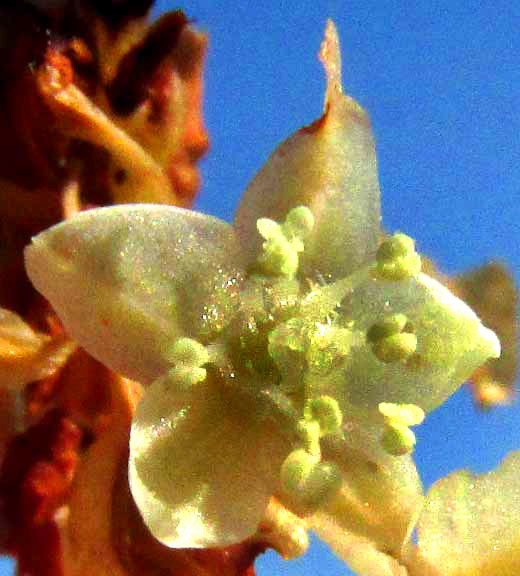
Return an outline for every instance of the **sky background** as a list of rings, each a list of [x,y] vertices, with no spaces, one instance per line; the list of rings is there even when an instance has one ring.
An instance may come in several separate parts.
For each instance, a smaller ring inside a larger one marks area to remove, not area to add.
[[[344,88],[370,112],[377,143],[384,224],[387,231],[402,230],[416,239],[419,251],[433,258],[445,273],[460,272],[497,258],[508,263],[520,284],[520,39],[520,3],[503,0],[472,2],[467,0],[425,1],[384,0],[272,2],[213,2],[200,0],[172,6],[171,2],[158,2],[158,9],[181,7],[210,37],[207,73],[206,120],[211,139],[211,152],[202,164],[204,182],[197,208],[230,221],[245,187],[276,146],[294,131],[322,115],[325,77],[317,57],[327,17],[335,19],[342,43]],[[479,473],[496,466],[507,452],[520,448],[520,404],[483,414],[475,410],[466,387],[433,414],[417,429],[418,443],[416,458],[425,487],[456,468],[469,468]],[[299,561],[283,562],[272,552],[257,561],[259,576],[337,576],[351,574],[320,542],[314,542],[308,555]],[[0,574],[8,575],[13,570],[0,564]]]

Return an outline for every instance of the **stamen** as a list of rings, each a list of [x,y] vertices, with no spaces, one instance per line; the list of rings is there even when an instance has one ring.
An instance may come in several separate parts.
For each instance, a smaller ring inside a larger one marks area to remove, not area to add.
[[[377,265],[376,269],[377,273],[382,279],[398,281],[415,276],[421,271],[421,260],[419,255],[415,250],[415,244],[413,239],[406,235],[401,233],[396,233],[382,243],[377,252],[376,257]]]
[[[291,210],[288,214],[285,223],[281,225],[267,218],[260,218],[257,222],[257,230],[265,240],[262,247],[263,251],[258,260],[258,264],[262,272],[271,276],[284,276],[290,279],[294,277],[298,269],[299,263],[299,258],[298,254],[304,250],[304,240],[310,233],[314,225],[314,217],[311,211],[302,205]]]
[[[335,464],[331,462],[322,462],[317,458],[304,450],[299,449],[290,453],[284,462],[281,469],[281,482],[283,491],[291,499],[302,514],[311,514],[320,506],[336,494],[341,486],[341,473]]]
[[[415,353],[417,346],[417,338],[414,332],[413,326],[403,314],[394,314],[371,326],[367,333],[367,341],[370,345],[375,356],[383,363],[403,362],[409,359],[411,355]]]
[[[416,442],[416,438],[414,432],[408,427],[420,424],[424,419],[425,415],[423,410],[418,406],[414,404],[404,404],[380,403],[378,408],[380,413],[385,417],[385,429],[381,438],[381,443],[384,449],[389,453],[396,456],[409,453],[414,449]]]
[[[166,354],[166,358],[174,365],[168,372],[164,382],[168,385],[172,385],[184,387],[192,386],[205,380],[206,376],[206,369],[201,366],[209,362],[209,354],[205,347],[196,340],[188,338],[178,338],[171,348]]]
[[[319,433],[320,437],[330,434],[335,434],[340,430],[343,418],[338,402],[334,398],[325,395],[312,399],[307,402],[304,411],[304,416],[307,421],[316,421],[319,425]]]

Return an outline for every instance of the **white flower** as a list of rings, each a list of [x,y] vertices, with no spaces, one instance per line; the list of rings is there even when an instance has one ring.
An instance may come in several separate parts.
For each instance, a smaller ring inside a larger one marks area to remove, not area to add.
[[[381,234],[376,158],[368,117],[358,104],[341,92],[337,38],[331,24],[321,51],[329,79],[325,113],[320,120],[289,138],[273,155],[248,189],[233,226],[205,215],[167,206],[129,205],[87,211],[37,236],[26,252],[27,271],[36,288],[49,299],[74,339],[105,364],[148,387],[134,417],[130,443],[129,477],[132,493],[146,524],[160,541],[172,547],[212,547],[236,542],[254,533],[273,493],[300,515],[332,511],[347,529],[385,543],[384,530],[363,524],[363,514],[393,514],[392,503],[404,489],[410,507],[394,512],[395,529],[386,544],[390,549],[401,544],[422,495],[416,472],[408,456],[393,458],[378,447],[378,432],[383,426],[379,403],[414,404],[427,412],[444,402],[485,359],[499,355],[497,336],[482,326],[475,313],[434,280],[418,272],[420,261],[410,241],[390,239],[378,250]],[[390,334],[370,330],[393,314],[406,319]],[[370,504],[364,512],[354,510],[359,500]]]

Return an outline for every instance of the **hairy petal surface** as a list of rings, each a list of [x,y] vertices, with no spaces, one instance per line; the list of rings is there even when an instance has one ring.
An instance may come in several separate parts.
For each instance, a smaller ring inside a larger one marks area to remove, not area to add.
[[[50,301],[73,338],[98,359],[114,370],[147,384],[165,371],[167,364],[163,356],[165,349],[179,336],[187,335],[202,340],[219,331],[238,305],[238,287],[241,277],[241,258],[232,228],[227,224],[211,217],[170,206],[128,205],[86,211],[38,235],[26,250],[26,266],[29,277],[37,289]]]
[[[495,334],[483,326],[473,311],[438,282],[424,274],[398,281],[381,280],[369,271],[358,278],[341,304],[341,313],[359,338],[354,342],[341,377],[328,383],[347,414],[352,407],[376,412],[379,402],[415,404],[428,412],[440,405],[482,364],[489,358],[499,357],[500,345]],[[366,332],[375,324],[395,313],[404,314],[412,326],[417,339],[416,353],[404,361],[384,362],[377,358],[366,338]]]
[[[291,208],[302,205],[311,209],[315,218],[315,225],[312,233],[305,243],[305,250],[300,259],[304,274],[310,277],[320,275],[328,280],[346,276],[376,252],[380,231],[380,202],[375,147],[367,113],[351,98],[341,92],[341,64],[337,34],[333,23],[329,22],[321,53],[328,79],[328,85],[324,115],[313,124],[296,132],[277,149],[249,186],[236,216],[235,225],[249,262],[253,262],[261,249],[262,242],[256,231],[256,222],[261,216],[282,222]]]
[[[177,548],[223,546],[240,541],[253,534],[264,515],[270,498],[278,486],[280,467],[290,448],[273,422],[258,414],[257,398],[244,392],[245,383],[240,389],[224,385],[209,374],[205,382],[187,388],[177,387],[168,378],[158,379],[147,391],[137,410],[132,427],[130,445],[129,477],[132,494],[146,524],[154,536],[165,545]]]
[[[447,576],[509,576],[520,573],[520,527],[518,521],[520,506],[520,451],[509,455],[499,468],[481,476],[475,475],[468,471],[458,471],[437,482],[429,492],[419,523],[419,551],[422,562],[430,566],[432,574]],[[413,563],[409,572],[414,575],[424,573],[413,568]]]

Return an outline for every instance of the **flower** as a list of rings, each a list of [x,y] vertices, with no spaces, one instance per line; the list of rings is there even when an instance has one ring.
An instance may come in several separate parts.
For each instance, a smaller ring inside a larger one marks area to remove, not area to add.
[[[280,146],[249,187],[232,225],[202,214],[168,206],[128,205],[86,211],[38,235],[26,250],[26,269],[35,287],[50,301],[73,338],[108,367],[142,383],[146,388],[133,419],[130,443],[129,476],[131,491],[145,523],[157,539],[170,547],[211,547],[231,544],[254,534],[273,494],[319,529],[328,515],[349,533],[374,542],[378,549],[397,552],[408,537],[423,496],[411,457],[388,455],[379,441],[386,422],[379,409],[381,403],[414,405],[427,414],[448,398],[485,361],[500,354],[498,339],[463,302],[432,278],[420,272],[420,260],[412,240],[400,233],[382,241],[375,149],[367,115],[355,101],[341,92],[339,47],[334,27],[330,22],[321,53],[328,79],[325,113],[317,122],[299,131]]]

